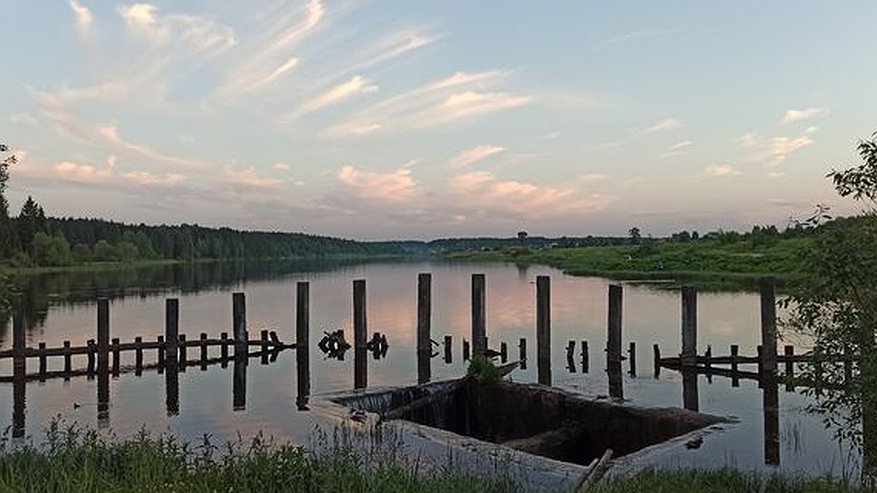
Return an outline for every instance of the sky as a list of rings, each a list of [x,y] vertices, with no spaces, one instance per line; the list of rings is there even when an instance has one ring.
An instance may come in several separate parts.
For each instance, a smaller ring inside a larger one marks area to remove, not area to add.
[[[854,145],[877,130],[877,67],[874,63],[876,2],[859,0],[624,1],[522,1],[182,0],[142,3],[96,0],[7,0],[0,45],[5,74],[0,79],[0,140],[16,150],[21,162],[11,170],[8,195],[14,211],[32,194],[50,215],[104,218],[144,224],[183,223],[265,230],[295,231],[363,239],[431,238],[474,235],[511,236],[523,229],[534,235],[624,235],[632,226],[656,237],[682,230],[750,229],[755,224],[785,225],[827,203],[837,215],[855,212],[859,206],[837,196],[825,176],[829,170],[859,164]]]

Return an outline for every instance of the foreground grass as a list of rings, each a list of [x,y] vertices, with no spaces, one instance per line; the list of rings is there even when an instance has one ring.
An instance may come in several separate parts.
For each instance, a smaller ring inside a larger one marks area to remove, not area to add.
[[[862,492],[873,491],[833,479],[794,479],[776,475],[770,476],[759,476],[728,469],[715,471],[699,471],[695,470],[677,471],[646,471],[627,478],[613,479],[599,483],[593,491],[597,493],[670,493],[682,492],[725,493],[751,493],[755,492],[782,493]]]
[[[28,445],[14,447],[0,444],[0,492],[290,492],[297,491],[320,492],[458,492],[463,491],[512,492],[521,490],[511,481],[503,478],[485,479],[446,469],[426,470],[400,453],[389,451],[376,455],[338,444],[325,453],[313,454],[293,445],[274,445],[257,438],[247,445],[236,443],[217,447],[208,441],[193,447],[169,436],[156,436],[143,432],[127,440],[110,441],[95,432],[69,427],[64,429],[52,424],[47,434],[47,441],[40,446]]]
[[[691,282],[704,288],[719,289],[747,288],[755,285],[759,277],[773,276],[783,280],[792,280],[800,275],[800,256],[810,244],[809,239],[784,239],[768,245],[753,246],[747,242],[727,244],[704,240],[687,243],[665,243],[646,246],[604,246],[573,248],[550,248],[535,250],[516,248],[486,252],[467,252],[452,254],[452,258],[461,260],[502,261],[524,264],[540,264],[558,268],[571,275],[596,276],[628,280],[672,280],[678,282]]]

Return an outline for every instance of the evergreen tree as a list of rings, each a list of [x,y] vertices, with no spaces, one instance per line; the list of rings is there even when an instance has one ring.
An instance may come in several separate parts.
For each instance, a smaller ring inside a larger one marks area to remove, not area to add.
[[[33,250],[33,243],[35,235],[40,232],[47,233],[47,223],[43,209],[29,196],[23,205],[17,221],[18,238],[23,250],[30,254]]]

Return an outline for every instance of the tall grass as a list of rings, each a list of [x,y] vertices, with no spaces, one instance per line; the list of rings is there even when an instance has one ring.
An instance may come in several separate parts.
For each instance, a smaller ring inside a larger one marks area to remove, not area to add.
[[[648,470],[631,476],[606,480],[593,489],[594,493],[685,493],[689,492],[708,493],[797,493],[860,492],[873,491],[830,478],[810,479],[793,478],[777,475],[759,475],[737,471],[732,468],[712,471],[691,470],[661,471]]]
[[[168,435],[156,435],[143,431],[128,439],[112,440],[93,430],[53,422],[47,430],[44,444],[13,444],[7,440],[0,440],[0,491],[7,492],[279,492],[456,492],[465,491],[510,492],[521,490],[508,478],[482,478],[446,468],[424,469],[394,445],[375,448],[383,453],[363,452],[361,448],[350,445],[343,432],[334,431],[331,445],[320,452],[310,452],[298,445],[278,444],[258,436],[248,443],[240,441],[216,445],[207,436],[200,443],[190,444]],[[383,441],[381,437],[371,436],[371,440]]]

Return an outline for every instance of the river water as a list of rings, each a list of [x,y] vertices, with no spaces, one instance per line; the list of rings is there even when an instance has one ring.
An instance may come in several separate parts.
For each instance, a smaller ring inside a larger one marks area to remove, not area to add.
[[[29,301],[28,345],[60,346],[67,339],[76,347],[95,337],[96,297],[109,296],[111,336],[128,343],[138,335],[151,342],[164,333],[165,297],[180,299],[180,331],[193,341],[203,331],[217,338],[220,332],[232,332],[232,292],[246,293],[248,330],[253,338],[261,328],[274,330],[283,342],[294,342],[296,282],[310,282],[311,391],[313,395],[353,388],[353,351],[348,351],[343,360],[325,357],[315,346],[325,331],[341,329],[352,344],[352,280],[367,280],[368,331],[387,335],[388,353],[379,359],[368,356],[369,387],[402,385],[417,382],[417,362],[415,345],[417,274],[432,273],[432,338],[442,344],[445,335],[453,336],[452,362],[446,362],[442,345],[431,362],[433,380],[464,375],[462,340],[470,338],[470,275],[477,272],[487,275],[487,328],[490,348],[508,344],[510,361],[517,359],[519,338],[527,338],[529,366],[512,373],[514,381],[535,382],[535,280],[538,275],[551,276],[552,385],[604,398],[609,392],[605,361],[608,279],[575,277],[547,267],[508,264],[420,261],[355,263],[333,262],[177,265],[106,273],[39,275],[15,280]],[[165,375],[147,369],[139,376],[127,372],[109,380],[109,409],[98,418],[97,380],[80,377],[26,383],[23,412],[14,423],[13,383],[0,383],[0,429],[16,427],[37,441],[47,423],[57,417],[124,435],[143,429],[160,432],[169,431],[194,441],[206,433],[219,440],[248,437],[260,432],[280,440],[306,442],[310,424],[296,408],[295,351],[285,351],[266,366],[252,359],[246,370],[245,404],[233,406],[233,366],[190,367],[179,375],[179,394],[172,406],[167,402]],[[847,446],[832,439],[834,430],[823,426],[821,417],[805,410],[811,400],[800,391],[780,388],[778,437],[766,435],[761,389],[754,380],[741,380],[735,388],[729,378],[697,376],[697,405],[700,411],[736,418],[737,422],[697,449],[671,456],[670,465],[730,466],[807,474],[855,477],[861,459]],[[664,368],[657,377],[653,372],[652,345],[657,343],[664,355],[677,355],[680,347],[680,292],[649,285],[624,284],[623,349],[635,341],[637,375],[630,375],[625,361],[621,392],[625,399],[644,406],[683,406],[682,376]],[[760,338],[759,296],[751,292],[698,294],[698,341],[700,353],[710,344],[714,355],[727,355],[729,344],[739,344],[741,355],[753,355]],[[568,341],[589,341],[589,369],[583,372],[579,342],[570,367],[566,348]],[[9,322],[0,325],[0,349],[12,348],[12,331]],[[11,359],[0,360],[0,376],[12,375]],[[788,335],[780,344],[794,344],[802,351],[802,341]],[[61,358],[49,358],[49,370],[62,368]],[[145,364],[155,360],[154,350],[144,356]],[[133,363],[133,354],[124,355],[122,365]],[[189,360],[198,358],[197,348],[189,350]],[[36,360],[29,360],[28,372],[35,372]],[[72,365],[84,366],[83,356]]]

